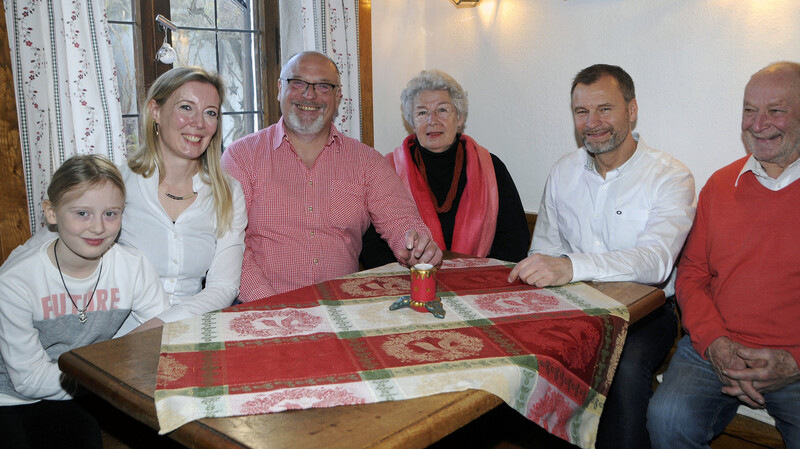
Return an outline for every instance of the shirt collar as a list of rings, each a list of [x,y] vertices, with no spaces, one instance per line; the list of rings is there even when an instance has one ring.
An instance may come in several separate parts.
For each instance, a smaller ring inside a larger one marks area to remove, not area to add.
[[[739,179],[747,172],[753,172],[759,182],[766,187],[772,190],[779,190],[797,180],[800,179],[800,159],[795,161],[787,167],[783,171],[777,178],[771,178],[761,164],[751,154],[746,161],[736,178],[734,186],[738,186]]]

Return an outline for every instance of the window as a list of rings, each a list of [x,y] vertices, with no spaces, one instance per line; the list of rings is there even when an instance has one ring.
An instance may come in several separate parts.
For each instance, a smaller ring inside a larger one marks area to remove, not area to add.
[[[126,145],[128,149],[138,146],[139,117],[138,110],[140,81],[137,77],[137,67],[141,66],[141,57],[136,58],[137,52],[133,50],[139,45],[134,45],[137,34],[136,23],[131,5],[131,0],[106,0],[106,13],[109,23],[109,32],[112,44],[116,67],[119,87],[124,130],[126,135]]]
[[[106,9],[117,68],[124,124],[128,148],[138,146],[139,106],[146,94],[146,90],[158,76],[173,66],[198,65],[208,70],[220,73],[226,84],[226,98],[222,107],[223,119],[222,124],[223,146],[270,123],[277,121],[277,111],[264,111],[265,92],[276,92],[275,81],[265,77],[277,78],[277,31],[264,32],[278,29],[278,6],[266,5],[270,1],[220,0],[106,0]],[[160,13],[169,19],[179,28],[177,32],[168,32],[167,40],[178,53],[174,65],[166,65],[156,61],[155,55],[165,39],[164,31],[158,28],[154,19]]]

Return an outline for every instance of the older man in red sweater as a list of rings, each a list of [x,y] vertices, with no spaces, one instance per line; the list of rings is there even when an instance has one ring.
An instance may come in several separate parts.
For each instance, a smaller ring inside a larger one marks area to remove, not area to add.
[[[800,448],[800,252],[800,90],[800,63],[781,62],[768,66],[752,76],[745,90],[742,124],[743,140],[750,154],[713,174],[700,193],[696,219],[678,269],[676,291],[687,335],[680,342],[660,387],[651,401],[648,412],[648,428],[654,448],[707,448],[711,439],[722,432],[742,403],[755,408],[765,408],[774,418],[788,448]]]

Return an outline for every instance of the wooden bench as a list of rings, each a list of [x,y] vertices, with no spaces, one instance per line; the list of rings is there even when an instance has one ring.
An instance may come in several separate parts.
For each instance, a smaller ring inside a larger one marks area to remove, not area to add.
[[[783,449],[786,447],[778,430],[773,426],[743,415],[737,414],[733,421],[728,425],[723,433],[711,443],[711,449],[757,449],[770,448]]]
[[[526,212],[525,215],[526,215],[526,219],[529,231],[529,247],[532,240],[532,237],[538,215],[535,213],[530,212]]]

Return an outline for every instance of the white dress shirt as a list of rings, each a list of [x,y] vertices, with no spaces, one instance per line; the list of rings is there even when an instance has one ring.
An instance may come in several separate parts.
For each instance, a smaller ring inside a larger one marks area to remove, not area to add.
[[[756,175],[756,179],[765,187],[773,191],[778,191],[789,185],[800,178],[800,159],[796,160],[782,171],[782,173],[776,178],[771,178],[761,164],[751,155],[748,159],[739,174],[736,181],[738,186],[738,181],[742,174],[751,171]]]
[[[166,323],[230,306],[238,294],[244,248],[244,231],[247,224],[247,216],[242,188],[235,179],[228,177],[233,197],[234,213],[231,230],[218,238],[211,187],[203,182],[199,173],[193,177],[193,190],[197,192],[197,198],[173,223],[158,200],[158,171],[147,179],[134,173],[126,166],[121,168],[127,192],[120,243],[139,249],[156,268],[165,291],[172,307],[158,316]]]
[[[633,133],[637,148],[632,157],[621,166],[606,173],[605,180],[596,170],[594,160],[584,148],[564,156],[552,168],[547,181],[540,208],[529,254],[538,253],[557,256],[566,255],[571,259],[573,267],[573,281],[629,281],[662,286],[669,297],[674,294],[674,265],[693,222],[695,211],[695,189],[693,176],[686,166],[672,156],[647,146],[637,133]]]

